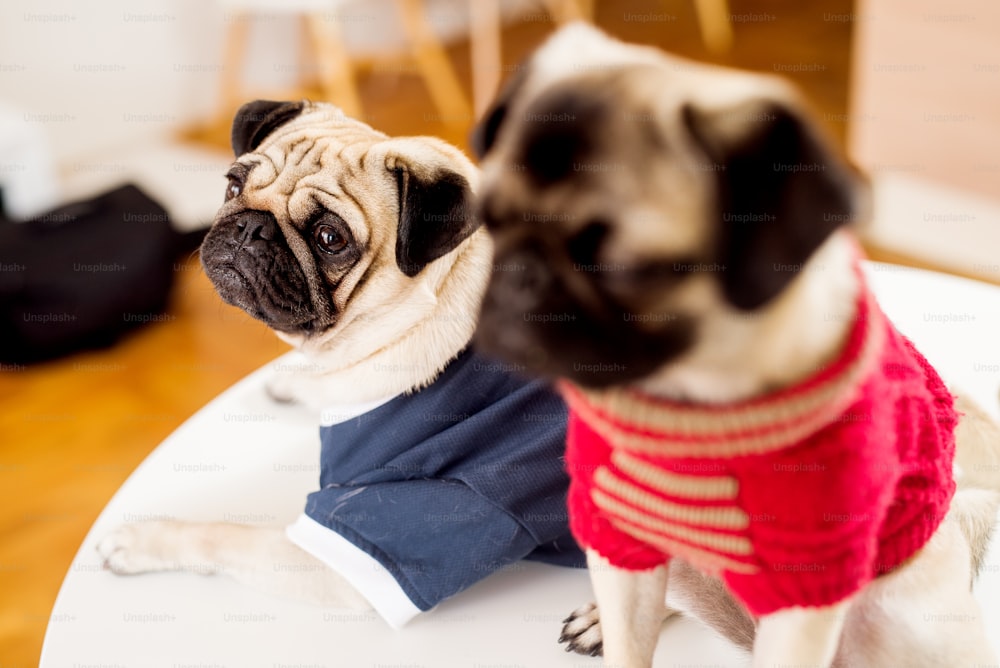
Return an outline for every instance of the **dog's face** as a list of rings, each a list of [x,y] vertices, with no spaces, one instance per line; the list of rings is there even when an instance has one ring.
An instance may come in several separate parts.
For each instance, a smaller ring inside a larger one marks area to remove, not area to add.
[[[227,175],[225,201],[203,243],[200,256],[206,273],[225,302],[238,306],[294,343],[319,337],[345,318],[352,304],[374,293],[359,309],[390,301],[418,279],[427,266],[456,248],[479,226],[470,205],[476,170],[458,150],[430,138],[391,139],[327,104],[256,101],[241,107],[232,127],[232,145],[237,158]]]
[[[586,26],[565,28],[539,50],[500,95],[472,139],[483,161],[480,214],[495,242],[494,272],[483,306],[476,342],[486,351],[524,364],[536,372],[568,378],[592,387],[622,384],[647,376],[698,344],[703,322],[720,314],[763,309],[792,281],[807,258],[838,226],[857,217],[864,182],[809,122],[795,94],[774,78],[693,64],[650,49],[621,44]]]

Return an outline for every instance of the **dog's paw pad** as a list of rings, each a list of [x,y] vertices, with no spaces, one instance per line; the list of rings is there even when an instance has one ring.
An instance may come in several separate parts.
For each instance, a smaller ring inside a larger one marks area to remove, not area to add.
[[[125,575],[167,570],[173,570],[173,565],[163,559],[156,548],[156,528],[150,525],[135,524],[121,526],[102,538],[97,545],[97,550],[103,561],[104,568],[118,575]]]
[[[603,649],[603,638],[601,630],[598,608],[595,603],[589,603],[573,611],[565,620],[559,642],[566,645],[566,651],[589,656],[601,656]]]

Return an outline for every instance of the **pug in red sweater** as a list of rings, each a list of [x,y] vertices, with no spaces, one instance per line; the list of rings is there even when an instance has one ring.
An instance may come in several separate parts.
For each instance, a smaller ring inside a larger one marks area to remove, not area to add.
[[[998,509],[1000,433],[979,410],[955,399],[931,366],[883,314],[859,270],[860,251],[847,230],[868,215],[868,183],[823,137],[794,90],[777,78],[697,64],[613,40],[592,28],[577,24],[551,38],[501,96],[476,133],[477,148],[484,158],[479,212],[494,238],[497,264],[521,270],[495,272],[485,298],[477,336],[480,347],[559,381],[570,411],[567,445],[571,529],[587,553],[600,614],[586,608],[568,623],[564,636],[585,650],[603,649],[607,666],[650,666],[668,589],[700,591],[695,612],[753,651],[754,666],[973,666],[996,662],[970,589]],[[687,568],[670,577],[678,559],[724,584],[727,595],[713,595]],[[959,620],[942,633],[941,616]]]

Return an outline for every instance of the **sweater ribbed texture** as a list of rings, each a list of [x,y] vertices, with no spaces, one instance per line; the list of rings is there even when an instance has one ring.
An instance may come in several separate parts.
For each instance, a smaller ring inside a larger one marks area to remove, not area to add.
[[[577,540],[621,568],[643,571],[676,556],[705,571],[720,575],[752,614],[762,615],[789,606],[826,606],[851,595],[877,575],[892,570],[926,543],[945,515],[954,491],[952,471],[956,417],[952,398],[940,378],[910,342],[892,327],[867,289],[862,291],[854,324],[837,359],[797,386],[745,402],[712,406],[667,401],[627,389],[591,391],[564,382],[560,389],[569,406],[567,465],[572,480],[569,498],[571,527]]]

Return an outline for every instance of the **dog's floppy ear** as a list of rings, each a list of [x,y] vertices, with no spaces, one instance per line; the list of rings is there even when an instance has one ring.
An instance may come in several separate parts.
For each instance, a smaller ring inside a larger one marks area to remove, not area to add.
[[[501,88],[493,102],[480,121],[473,129],[469,140],[471,149],[476,158],[481,160],[491,149],[505,120],[513,100],[527,78],[527,67],[525,64],[509,78]]]
[[[414,277],[429,263],[454,249],[478,228],[479,222],[475,210],[469,178],[475,174],[475,169],[458,149],[431,138],[406,138],[391,140],[391,148],[386,158],[386,167],[396,176],[399,214],[396,247],[396,263],[406,276]]]
[[[868,203],[868,181],[841,156],[795,104],[775,99],[752,99],[721,109],[702,109],[690,104],[683,109],[684,123],[711,159],[718,182],[719,263],[726,267],[720,274],[725,297],[735,307],[745,310],[757,309],[774,297],[795,277],[807,259],[838,226],[863,216]]]
[[[301,113],[305,105],[303,102],[287,102],[264,100],[257,100],[242,105],[234,118],[231,133],[231,142],[234,154],[238,157],[257,148],[264,139],[277,128],[296,117]]]

